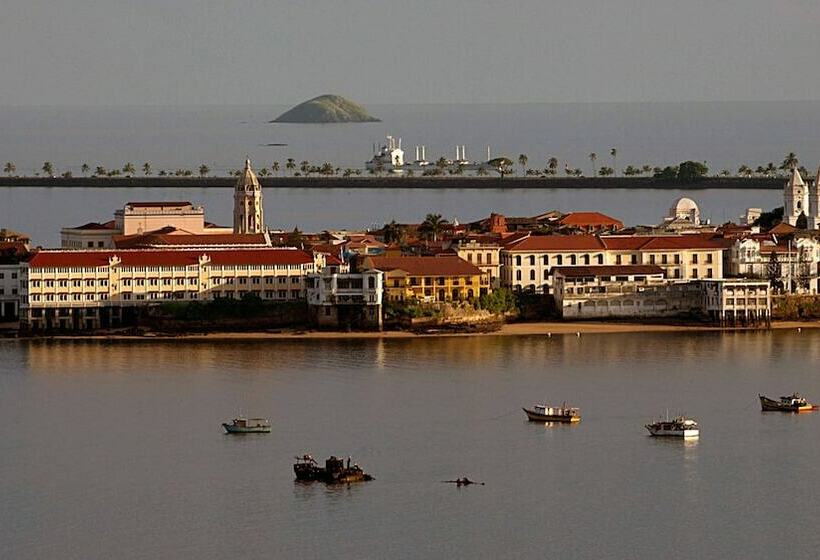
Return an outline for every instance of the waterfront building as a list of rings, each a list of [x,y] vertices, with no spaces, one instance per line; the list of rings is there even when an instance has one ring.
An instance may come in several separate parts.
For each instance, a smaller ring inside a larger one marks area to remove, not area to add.
[[[715,279],[699,281],[703,294],[703,310],[712,321],[723,325],[739,326],[769,324],[771,320],[771,308],[772,304],[770,283],[765,280],[733,279]]]
[[[5,241],[0,243],[0,323],[5,323],[18,321],[21,291],[22,264],[29,254],[27,245],[20,241],[11,242]]]
[[[789,235],[781,236],[770,233],[760,234],[735,240],[730,251],[730,276],[769,280],[777,290],[789,293],[800,293],[815,294],[820,293],[820,240],[814,237]],[[785,230],[791,226],[778,226],[778,230]]]
[[[666,279],[664,270],[656,265],[605,265],[601,266],[578,266],[558,267],[554,269],[554,292],[556,307],[564,319],[619,318],[646,318],[677,317],[697,313],[701,306],[700,289],[696,284],[674,282]]]
[[[261,249],[207,250],[135,250],[89,251],[44,250],[37,253],[21,268],[21,326],[25,329],[90,329],[116,327],[133,324],[138,308],[167,301],[201,301],[219,298],[239,299],[246,295],[253,295],[263,300],[282,301],[304,300],[305,294],[305,276],[321,270],[325,262],[324,256],[295,249],[266,248]]]
[[[682,282],[669,280],[661,268],[654,265],[629,265],[619,266],[562,267],[555,269],[555,295],[556,305],[563,318],[571,319],[642,318],[699,317],[721,325],[751,325],[768,324],[771,317],[771,292],[769,282],[764,280],[732,279],[693,280]]]
[[[429,303],[439,303],[469,300],[491,292],[489,275],[474,265],[455,255],[444,255],[432,257],[404,256],[400,257],[370,256],[364,258],[360,267],[362,271],[377,270],[384,272],[384,296],[387,301],[401,301],[416,300]]]
[[[235,185],[234,194],[233,233],[239,234],[260,233],[265,231],[262,198],[262,187],[251,165],[249,157],[245,163],[245,167],[239,176]]]
[[[490,285],[493,289],[500,287],[501,273],[500,252],[501,248],[499,235],[470,235],[454,240],[451,247],[460,258],[476,266],[489,277]]]
[[[618,236],[568,235],[528,236],[505,244],[501,251],[502,273],[502,285],[515,289],[549,294],[552,286],[551,268],[558,266],[622,265],[656,265],[662,268],[669,279],[682,280],[723,277],[723,253],[732,243],[713,235],[698,235]]]
[[[170,228],[189,235],[220,234],[232,233],[231,229],[218,226],[205,221],[205,212],[203,206],[195,206],[189,202],[152,202],[129,202],[121,209],[115,211],[113,220],[102,223],[90,222],[80,226],[61,228],[61,247],[67,249],[114,249],[114,237],[141,235]]]
[[[328,264],[321,272],[308,275],[306,282],[307,302],[311,318],[318,327],[338,329],[351,328],[364,328],[381,329],[382,323],[383,271],[371,270],[358,273],[337,273],[337,267]]]

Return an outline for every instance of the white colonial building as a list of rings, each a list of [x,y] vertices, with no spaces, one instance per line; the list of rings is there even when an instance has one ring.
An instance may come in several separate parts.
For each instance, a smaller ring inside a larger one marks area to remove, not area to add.
[[[266,248],[262,249],[202,250],[140,250],[88,251],[44,250],[37,253],[20,268],[21,326],[25,329],[92,329],[130,325],[136,315],[135,308],[167,301],[196,301],[218,299],[239,299],[248,294],[264,300],[292,301],[305,299],[305,278],[324,267],[325,256],[296,249]]]
[[[797,168],[793,168],[784,189],[784,208],[783,221],[792,226],[796,225],[798,219],[803,213],[807,218],[807,229],[814,230],[820,229],[820,178],[816,177],[808,186]],[[817,173],[820,174],[820,168]]]
[[[245,166],[236,183],[234,193],[233,233],[240,234],[257,234],[265,231],[262,198],[262,189],[258,179],[251,166],[250,159],[246,159]]]

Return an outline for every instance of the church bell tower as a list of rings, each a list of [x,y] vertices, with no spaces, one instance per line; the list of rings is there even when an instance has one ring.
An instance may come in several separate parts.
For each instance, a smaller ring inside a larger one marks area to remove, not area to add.
[[[256,233],[264,233],[264,228],[262,198],[262,190],[258,179],[251,166],[249,157],[245,163],[244,169],[236,182],[234,196],[234,209],[233,230],[235,234]]]
[[[785,186],[784,193],[784,213],[783,220],[792,226],[796,225],[798,217],[804,213],[808,214],[807,204],[808,200],[806,185],[802,178],[800,173],[795,166],[792,171],[789,179]]]

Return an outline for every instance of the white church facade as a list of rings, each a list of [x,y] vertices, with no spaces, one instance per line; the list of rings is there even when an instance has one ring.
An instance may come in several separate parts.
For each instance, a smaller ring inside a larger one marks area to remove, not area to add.
[[[807,185],[797,168],[793,168],[784,189],[784,208],[783,221],[790,225],[795,226],[802,213],[807,219],[807,229],[812,230],[820,229],[820,187],[818,177]],[[820,168],[817,173],[820,175]]]

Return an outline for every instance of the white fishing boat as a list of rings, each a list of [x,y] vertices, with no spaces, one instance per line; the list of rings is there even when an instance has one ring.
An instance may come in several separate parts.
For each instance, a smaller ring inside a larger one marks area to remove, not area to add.
[[[694,438],[699,437],[699,425],[695,420],[682,416],[678,416],[670,420],[667,415],[667,419],[661,419],[653,423],[645,425],[646,428],[652,436],[663,437],[671,437]]]

